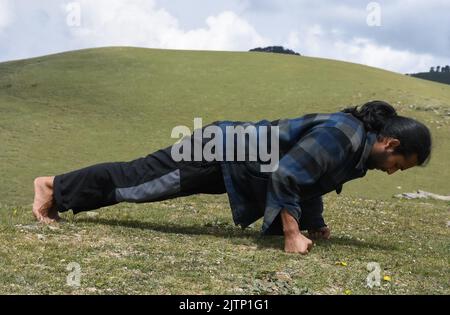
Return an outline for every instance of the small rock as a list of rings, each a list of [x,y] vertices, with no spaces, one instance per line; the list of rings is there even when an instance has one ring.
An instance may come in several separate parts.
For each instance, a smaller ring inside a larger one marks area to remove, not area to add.
[[[290,281],[292,280],[291,276],[288,273],[284,272],[277,272],[275,275],[278,280],[285,281]]]
[[[39,240],[44,241],[45,240],[45,236],[41,234],[37,234],[38,241]]]

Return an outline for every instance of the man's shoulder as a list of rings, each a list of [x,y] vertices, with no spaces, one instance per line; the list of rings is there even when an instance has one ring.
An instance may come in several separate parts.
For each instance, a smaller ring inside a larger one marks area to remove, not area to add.
[[[357,151],[363,143],[365,138],[365,129],[363,123],[358,119],[352,115],[346,113],[338,112],[336,113],[324,113],[310,114],[303,116],[300,120],[296,119],[290,121],[291,123],[300,122],[304,124],[311,131],[323,128],[334,130],[338,133],[342,134],[346,137],[338,137],[350,142],[354,151]]]
[[[335,128],[341,131],[346,137],[350,142],[354,151],[356,152],[364,142],[366,132],[363,123],[358,119],[352,115],[345,113],[340,112],[336,113],[330,114],[328,119],[324,121],[322,125],[325,127]]]

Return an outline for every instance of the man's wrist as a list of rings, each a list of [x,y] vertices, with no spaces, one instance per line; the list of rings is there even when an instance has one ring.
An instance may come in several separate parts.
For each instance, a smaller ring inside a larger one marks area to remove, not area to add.
[[[298,225],[298,223],[294,216],[293,216],[286,210],[282,210],[281,214],[283,227],[283,232],[286,238],[287,237],[294,237],[301,233]]]
[[[288,229],[290,230],[283,230],[283,231],[285,238],[293,238],[299,235],[300,235],[300,231],[297,229],[298,230],[292,229]]]

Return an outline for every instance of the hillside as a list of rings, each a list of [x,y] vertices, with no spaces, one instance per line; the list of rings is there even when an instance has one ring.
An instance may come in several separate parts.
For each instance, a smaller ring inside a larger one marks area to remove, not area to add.
[[[411,74],[411,76],[422,79],[438,82],[446,84],[450,84],[450,72],[422,72],[424,73],[419,73]]]
[[[450,87],[360,65],[316,58],[253,53],[178,51],[125,48],[103,48],[72,52],[0,64],[0,175],[4,179],[0,182],[1,204],[32,203],[32,179],[39,175],[52,175],[100,162],[129,160],[146,155],[161,147],[174,143],[169,134],[174,126],[183,124],[192,127],[194,117],[201,117],[207,122],[222,119],[251,120],[293,117],[307,113],[336,111],[349,104],[359,104],[372,99],[388,100],[403,114],[418,118],[430,126],[434,134],[435,148],[430,166],[391,176],[375,173],[344,186],[344,193],[354,196],[389,199],[394,193],[421,189],[443,194],[450,193],[447,179],[450,174],[447,163],[450,150],[449,113]]]

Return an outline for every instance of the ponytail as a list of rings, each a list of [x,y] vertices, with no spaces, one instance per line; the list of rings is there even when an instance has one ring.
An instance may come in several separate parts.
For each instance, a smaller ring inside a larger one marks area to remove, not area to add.
[[[404,155],[406,158],[417,153],[418,161],[418,165],[423,165],[429,160],[431,153],[431,149],[432,143],[430,130],[423,124],[411,118],[399,116],[394,108],[388,103],[381,101],[373,101],[363,105],[361,108],[355,107],[346,108],[341,112],[351,114],[362,122],[367,132],[373,132],[377,134],[379,140],[386,137],[400,140],[400,145],[395,149],[395,153]]]
[[[385,102],[381,101],[373,101],[363,105],[359,110],[358,107],[359,106],[346,108],[342,112],[351,114],[358,119],[363,122],[366,131],[370,131],[374,132],[378,134],[389,120],[389,118],[397,116],[396,110],[389,104]]]

